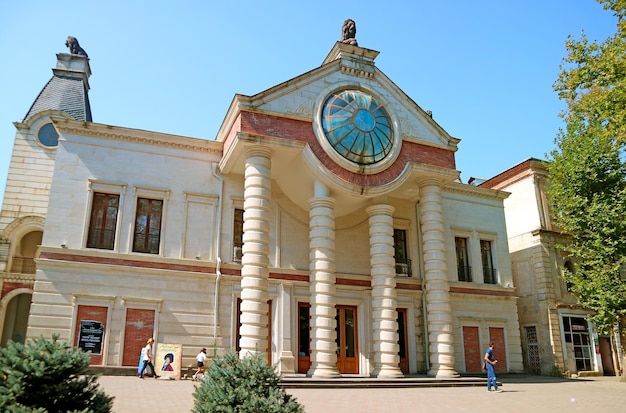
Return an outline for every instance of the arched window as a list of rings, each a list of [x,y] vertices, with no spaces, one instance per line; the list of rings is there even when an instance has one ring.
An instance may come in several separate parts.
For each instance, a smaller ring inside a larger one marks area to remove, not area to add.
[[[41,245],[43,233],[40,231],[32,231],[25,234],[18,242],[12,256],[11,263],[11,273],[31,274],[35,274],[36,270],[35,258],[37,257],[39,246]]]

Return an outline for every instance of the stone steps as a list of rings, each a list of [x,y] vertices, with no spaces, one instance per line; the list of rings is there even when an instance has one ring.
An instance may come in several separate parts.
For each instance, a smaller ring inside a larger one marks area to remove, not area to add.
[[[486,378],[469,377],[449,378],[443,379],[423,377],[410,377],[394,379],[384,379],[365,377],[345,377],[330,379],[319,379],[303,377],[288,377],[282,377],[281,386],[285,388],[390,388],[438,387],[467,387],[486,386]]]
[[[449,378],[434,378],[423,375],[417,376],[409,376],[402,378],[386,379],[361,376],[343,376],[339,378],[325,379],[308,378],[304,375],[288,375],[282,377],[281,386],[285,388],[401,388],[434,387],[479,387],[486,386],[486,377],[472,376]],[[135,376],[137,373],[137,367],[119,367],[91,366],[88,371],[92,374],[111,376]],[[181,378],[189,380],[195,369],[185,377],[187,370],[185,367]]]

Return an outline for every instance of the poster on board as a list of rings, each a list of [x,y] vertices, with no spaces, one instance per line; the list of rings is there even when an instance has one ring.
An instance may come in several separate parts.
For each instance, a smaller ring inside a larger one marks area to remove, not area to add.
[[[98,355],[102,354],[102,344],[104,333],[104,326],[101,322],[92,320],[81,320],[80,325],[78,343],[78,347],[86,351],[90,351],[92,355]]]
[[[162,378],[180,380],[181,370],[182,344],[178,344],[158,343],[157,347],[156,356],[153,362],[157,373]]]

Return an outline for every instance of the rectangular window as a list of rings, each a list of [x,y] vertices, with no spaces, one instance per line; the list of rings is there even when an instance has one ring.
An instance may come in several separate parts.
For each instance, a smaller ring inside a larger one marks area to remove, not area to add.
[[[408,257],[407,243],[407,239],[406,230],[400,229],[394,229],[394,254],[396,270],[396,274],[401,275],[408,276],[412,276],[411,267],[411,261]]]
[[[243,217],[244,213],[243,209],[234,209],[234,219],[233,242],[233,261],[240,263],[242,259],[243,235],[243,225],[244,221]]]
[[[119,194],[94,193],[94,195],[91,212],[87,243],[87,248],[95,248],[113,250],[115,241],[116,225],[119,206]]]
[[[480,240],[481,254],[483,270],[484,280],[484,284],[496,284],[497,278],[496,270],[493,263],[492,242],[488,240]]]
[[[155,254],[159,253],[161,230],[161,221],[163,209],[163,200],[159,200],[143,198],[138,198],[137,203],[133,244],[133,252],[137,252]]]
[[[467,241],[467,238],[459,237],[455,237],[456,256],[457,262],[458,281],[470,282],[472,281],[471,268],[469,260]]]

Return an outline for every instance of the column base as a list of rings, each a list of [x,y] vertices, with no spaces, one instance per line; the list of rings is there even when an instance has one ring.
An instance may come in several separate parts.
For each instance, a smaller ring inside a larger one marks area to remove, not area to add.
[[[296,360],[291,351],[286,351],[281,354],[279,358],[278,369],[279,374],[295,374],[295,368]]]
[[[434,367],[430,369],[427,375],[430,377],[439,378],[456,378],[460,377],[459,373],[454,370],[454,369],[446,367],[440,367]]]
[[[330,378],[340,378],[341,375],[336,368],[331,368],[323,366],[316,367],[312,366],[307,373],[307,377],[314,378],[323,378],[321,379]]]
[[[379,378],[404,378],[404,375],[400,369],[401,368],[384,368],[379,370],[375,370],[372,372],[370,377]]]

